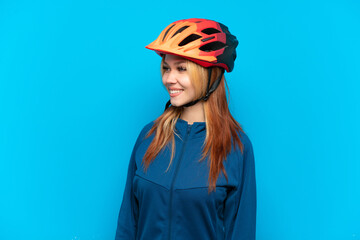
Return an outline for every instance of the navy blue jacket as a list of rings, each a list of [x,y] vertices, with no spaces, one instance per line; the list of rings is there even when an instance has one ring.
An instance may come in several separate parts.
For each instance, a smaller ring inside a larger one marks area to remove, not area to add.
[[[208,181],[209,169],[207,165],[207,158],[199,162],[206,133],[206,127],[204,122],[195,122],[191,125],[179,118],[175,129],[179,136],[175,136],[175,156],[169,169],[166,173],[171,154],[171,144],[164,148],[150,165],[146,174],[143,170],[141,163],[144,155],[154,136],[144,138],[154,122],[147,124],[140,133],[134,147],[129,164],[126,184],[118,219],[116,234],[116,240],[254,240],[256,227],[256,190],[254,157],[252,145],[246,134],[239,133],[240,138],[244,145],[243,155],[238,147],[232,149],[224,163],[228,178],[228,182],[221,172],[216,183],[216,191],[208,194]]]

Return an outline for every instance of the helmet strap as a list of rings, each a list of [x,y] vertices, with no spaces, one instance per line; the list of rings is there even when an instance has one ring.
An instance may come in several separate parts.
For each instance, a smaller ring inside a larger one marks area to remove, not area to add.
[[[202,100],[207,101],[211,94],[211,93],[215,91],[219,85],[224,74],[225,69],[222,69],[221,73],[219,76],[212,85],[210,88],[210,84],[212,72],[212,67],[209,67],[208,70],[208,79],[207,90],[205,96],[198,99],[190,102],[181,106],[182,107],[187,107],[195,105],[197,103]],[[166,103],[165,110],[171,105],[171,101],[170,100]]]

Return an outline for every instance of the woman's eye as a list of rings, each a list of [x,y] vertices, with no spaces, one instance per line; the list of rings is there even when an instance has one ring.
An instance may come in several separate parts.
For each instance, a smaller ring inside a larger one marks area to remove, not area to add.
[[[165,66],[162,67],[164,71],[169,71],[169,68]]]
[[[178,69],[178,71],[186,71],[186,68],[181,66],[179,66]]]

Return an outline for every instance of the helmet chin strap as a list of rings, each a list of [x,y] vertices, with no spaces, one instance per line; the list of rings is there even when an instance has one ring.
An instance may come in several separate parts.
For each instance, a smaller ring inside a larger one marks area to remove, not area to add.
[[[225,70],[223,68],[221,73],[219,76],[212,85],[210,88],[210,83],[212,71],[212,67],[209,67],[208,70],[208,79],[207,90],[205,96],[178,107],[187,107],[195,105],[197,103],[202,100],[205,101],[207,101],[211,94],[213,92],[216,90],[220,83]],[[170,100],[166,103],[165,110],[171,105],[171,101]]]

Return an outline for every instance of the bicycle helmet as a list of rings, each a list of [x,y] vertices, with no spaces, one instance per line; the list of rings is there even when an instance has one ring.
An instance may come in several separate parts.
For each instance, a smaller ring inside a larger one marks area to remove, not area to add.
[[[231,34],[226,26],[218,22],[206,19],[192,18],[191,19],[179,20],[172,23],[163,30],[155,41],[145,47],[154,51],[161,56],[165,54],[169,54],[178,55],[209,69],[209,75],[207,92],[205,96],[187,104],[183,105],[185,107],[193,105],[199,101],[202,100],[206,101],[212,92],[216,89],[220,82],[223,74],[215,81],[210,88],[211,67],[220,67],[230,73],[233,69],[236,56],[236,49],[238,42],[235,36]],[[167,104],[165,110],[170,104],[170,100]]]

